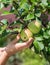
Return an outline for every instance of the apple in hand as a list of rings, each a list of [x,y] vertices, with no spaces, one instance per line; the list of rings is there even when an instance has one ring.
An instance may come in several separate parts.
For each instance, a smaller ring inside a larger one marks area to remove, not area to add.
[[[27,41],[29,38],[33,36],[30,30],[26,28],[27,29],[23,29],[21,32],[21,38],[23,41]]]

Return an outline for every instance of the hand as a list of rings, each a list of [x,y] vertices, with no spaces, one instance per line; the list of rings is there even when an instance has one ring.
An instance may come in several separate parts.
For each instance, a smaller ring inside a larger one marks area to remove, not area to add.
[[[1,48],[0,49],[0,65],[5,65],[7,60],[8,60],[9,57],[19,51],[23,50],[24,48],[28,48],[31,44],[33,42],[33,38],[29,38],[29,40],[23,43],[15,43],[19,41],[20,37],[19,33],[16,38],[10,43],[5,47]]]
[[[5,65],[7,60],[8,60],[8,59],[10,55],[9,56],[6,50],[4,50],[8,47],[9,47],[14,44],[20,39],[20,35],[18,33],[18,35],[15,40],[14,40],[9,44],[5,47],[1,48],[0,49],[0,65]],[[9,50],[11,50],[10,48]]]
[[[28,48],[31,44],[33,42],[33,38],[29,38],[29,40],[25,42],[21,43],[15,43],[18,42],[20,38],[20,34],[18,34],[16,38],[10,43],[5,47],[1,48],[0,49],[0,55],[4,52],[6,52],[6,55],[9,56],[13,55],[14,54],[19,51],[23,50],[24,48]]]
[[[20,34],[18,34],[15,40],[14,40],[6,46],[5,50],[8,55],[10,56],[14,54],[19,51],[23,50],[24,48],[28,48],[31,44],[33,42],[33,38],[29,38],[29,40],[25,42],[21,43],[15,43],[18,42],[20,38]]]

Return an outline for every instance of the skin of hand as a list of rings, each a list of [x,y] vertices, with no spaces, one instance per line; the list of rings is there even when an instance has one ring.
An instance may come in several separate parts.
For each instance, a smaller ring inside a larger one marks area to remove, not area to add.
[[[20,38],[20,34],[18,34],[16,38],[5,47],[1,48],[0,49],[0,65],[5,65],[9,57],[16,53],[17,52],[18,52],[24,49],[29,47],[33,41],[33,38],[29,38],[29,40],[25,42],[21,43],[16,43],[18,42]]]

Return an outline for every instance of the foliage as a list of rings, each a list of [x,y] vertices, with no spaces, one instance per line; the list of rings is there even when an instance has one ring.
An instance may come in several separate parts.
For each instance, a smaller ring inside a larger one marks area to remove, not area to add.
[[[15,35],[13,36],[13,40],[14,38],[17,34],[17,33],[21,33],[21,31],[27,27],[28,27],[28,24],[33,21],[37,19],[40,20],[41,24],[42,23],[41,29],[39,33],[34,35],[33,33],[33,36],[34,40],[32,44],[31,49],[33,46],[36,53],[41,53],[42,55],[42,52],[47,59],[48,60],[50,61],[50,1],[48,0],[0,0],[0,14],[1,12],[0,17],[0,46],[4,46],[6,44],[4,42],[6,41],[7,44],[7,40],[8,38],[12,40],[12,37],[9,36]],[[13,13],[13,16],[10,17],[10,15],[12,15]],[[22,40],[18,41],[21,42],[21,41],[24,42]],[[8,10],[10,11],[7,11]]]

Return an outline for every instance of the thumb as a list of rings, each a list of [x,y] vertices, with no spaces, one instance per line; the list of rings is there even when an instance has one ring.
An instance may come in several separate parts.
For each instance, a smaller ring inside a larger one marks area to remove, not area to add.
[[[33,42],[33,38],[31,37],[32,38],[28,38],[30,39],[26,42],[29,43]]]

